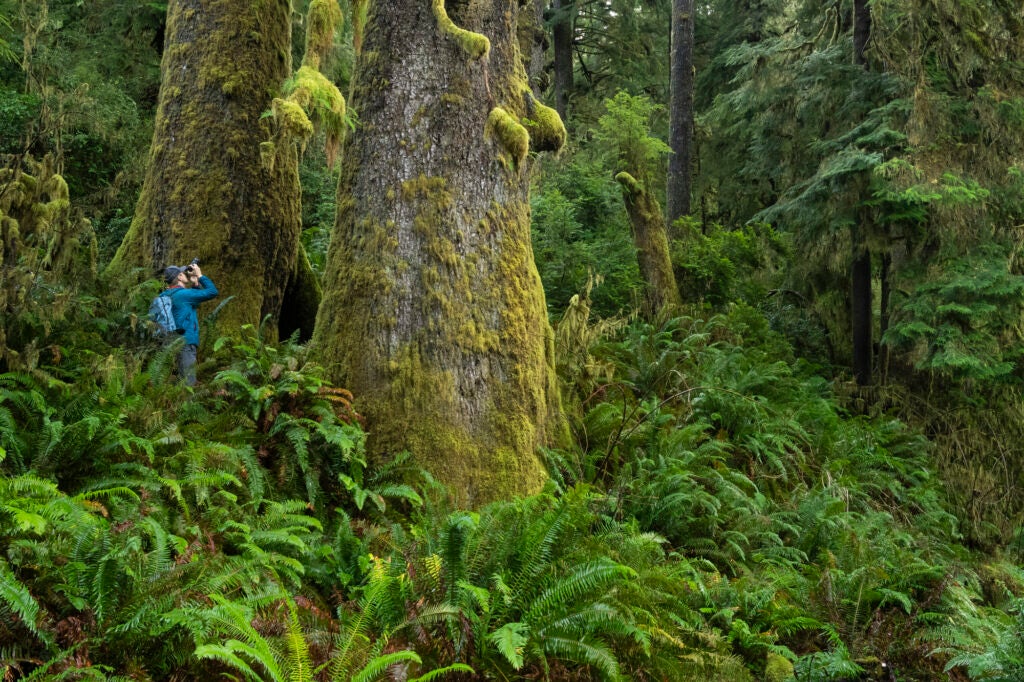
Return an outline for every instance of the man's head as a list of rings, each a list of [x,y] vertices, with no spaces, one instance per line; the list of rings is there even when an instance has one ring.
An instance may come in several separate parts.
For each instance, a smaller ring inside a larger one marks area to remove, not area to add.
[[[164,279],[167,286],[172,287],[176,286],[187,287],[188,285],[188,278],[184,267],[174,266],[170,266],[164,269]]]

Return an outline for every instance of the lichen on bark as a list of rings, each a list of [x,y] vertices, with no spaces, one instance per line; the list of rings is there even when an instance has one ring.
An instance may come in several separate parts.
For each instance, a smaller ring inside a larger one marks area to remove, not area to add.
[[[353,101],[362,122],[346,145],[338,197],[339,209],[325,276],[325,296],[318,315],[313,345],[332,377],[353,390],[370,432],[368,448],[375,458],[410,449],[418,463],[449,485],[461,502],[473,505],[538,490],[547,477],[538,455],[539,446],[563,444],[569,433],[561,413],[555,378],[552,335],[530,241],[528,134],[510,149],[488,122],[497,107],[523,133],[525,75],[516,43],[516,3],[506,0],[451,4],[452,22],[489,39],[487,59],[467,59],[467,49],[438,25],[431,5],[415,0],[371,4],[363,50],[357,64]]]

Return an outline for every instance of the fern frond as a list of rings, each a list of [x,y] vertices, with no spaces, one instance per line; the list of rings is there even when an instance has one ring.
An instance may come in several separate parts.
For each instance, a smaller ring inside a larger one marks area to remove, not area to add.
[[[475,669],[465,664],[457,663],[441,668],[435,669],[423,675],[410,679],[409,682],[434,682],[434,680],[441,680],[448,679],[448,675],[452,673],[458,673],[475,674]]]
[[[48,644],[50,643],[48,633],[41,632],[37,624],[37,619],[40,609],[38,602],[34,599],[27,589],[15,576],[6,560],[0,557],[0,600],[19,617],[22,623],[34,634]]]
[[[413,650],[405,650],[377,656],[371,660],[350,678],[350,682],[371,682],[378,679],[387,672],[389,668],[405,663],[422,663],[420,658]]]

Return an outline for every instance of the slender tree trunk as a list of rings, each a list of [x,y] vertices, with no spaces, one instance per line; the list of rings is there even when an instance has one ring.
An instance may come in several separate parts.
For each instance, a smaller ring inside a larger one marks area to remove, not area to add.
[[[854,250],[851,271],[851,299],[853,372],[859,386],[870,384],[872,376],[872,357],[873,353],[872,340],[872,301],[871,256],[860,240],[858,233],[855,229]]]
[[[218,319],[219,330],[231,332],[244,323],[257,324],[269,314],[274,332],[289,280],[294,282],[301,225],[297,164],[278,162],[268,168],[261,162],[260,142],[270,137],[273,121],[261,118],[290,70],[291,7],[289,0],[217,0],[169,0],[159,100],[148,170],[131,226],[110,267],[115,271],[137,267],[156,270],[170,264],[182,264],[197,255],[224,295],[233,297]]]
[[[646,284],[644,308],[645,318],[651,319],[667,306],[681,306],[681,299],[674,275],[670,258],[667,230],[659,202],[643,185],[627,172],[621,172],[616,177],[622,186],[624,199],[629,217],[641,275]]]
[[[667,216],[670,232],[675,221],[690,213],[692,163],[694,66],[693,61],[694,33],[693,0],[673,0],[671,31],[670,107],[669,142],[673,152],[669,160],[667,184]]]
[[[371,456],[380,457],[407,450],[465,503],[476,505],[511,495],[536,492],[547,477],[536,449],[566,439],[554,374],[552,335],[530,241],[528,145],[555,147],[565,134],[555,112],[533,101],[516,41],[516,0],[480,0],[449,4],[419,0],[391,0],[371,4],[363,52],[357,64],[353,103],[362,123],[346,145],[339,188],[337,220],[328,258],[324,295],[313,340],[318,353],[333,377],[352,389],[367,421]]]
[[[864,240],[870,218],[869,210],[860,211],[860,225],[853,231],[852,246],[853,250],[851,269],[851,309],[852,331],[853,372],[859,386],[871,383],[873,347],[872,342],[872,272],[871,255]],[[865,51],[871,28],[871,18],[868,0],[854,0],[854,62],[868,69]]]
[[[889,347],[881,341],[888,329],[890,316],[891,276],[892,259],[890,252],[885,252],[882,257],[881,262],[880,303],[880,332],[879,336],[880,342],[877,365],[883,384],[887,382],[889,363]]]
[[[577,11],[576,0],[554,0],[553,4],[556,20],[552,28],[552,37],[554,61],[555,108],[562,119],[566,121],[569,94],[573,87],[573,58],[572,53],[575,19]]]

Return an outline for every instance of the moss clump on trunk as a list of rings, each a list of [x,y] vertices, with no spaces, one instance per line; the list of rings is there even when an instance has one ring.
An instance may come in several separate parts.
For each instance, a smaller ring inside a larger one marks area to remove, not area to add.
[[[556,110],[541,103],[535,99],[530,91],[526,91],[523,96],[527,106],[527,115],[525,120],[529,135],[532,150],[536,152],[547,151],[559,152],[563,147],[567,138],[567,133],[564,123]]]
[[[517,165],[522,163],[525,159],[530,147],[530,135],[526,128],[501,107],[494,107],[488,117],[488,129],[492,131],[505,151],[509,154]]]
[[[458,26],[450,19],[445,6],[445,0],[432,0],[433,11],[439,28],[442,32],[451,37],[470,58],[475,60],[487,57],[491,48],[490,40],[485,35],[464,29]]]

